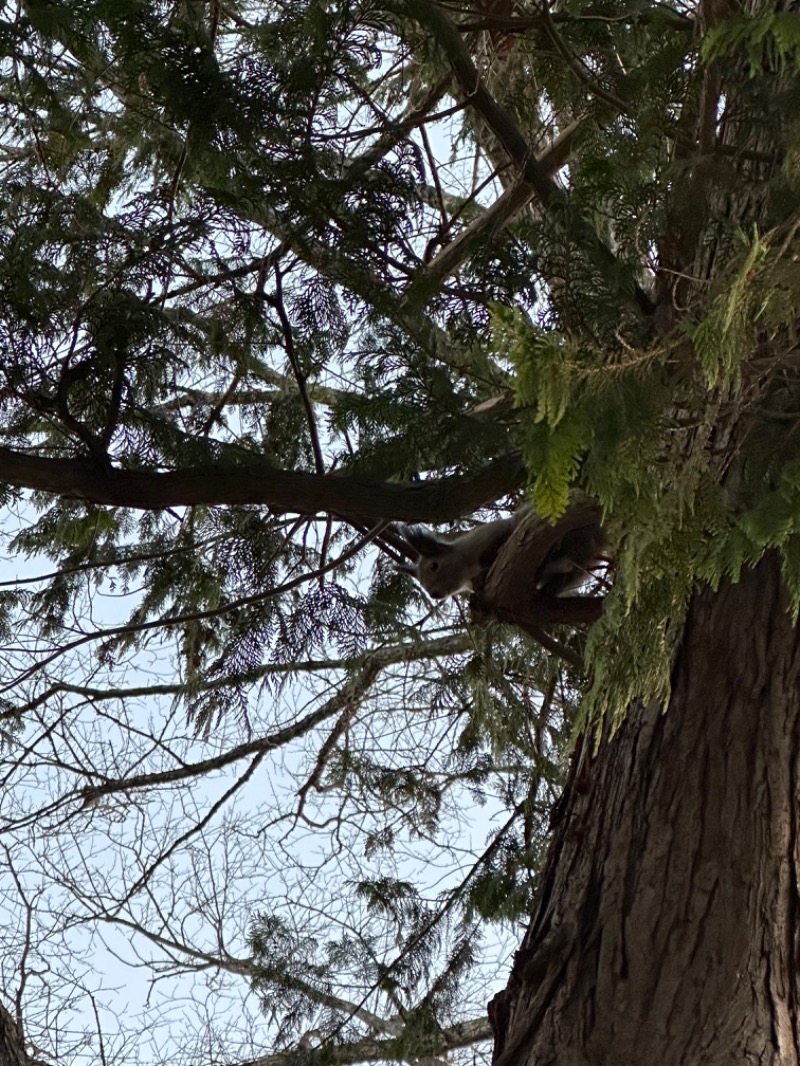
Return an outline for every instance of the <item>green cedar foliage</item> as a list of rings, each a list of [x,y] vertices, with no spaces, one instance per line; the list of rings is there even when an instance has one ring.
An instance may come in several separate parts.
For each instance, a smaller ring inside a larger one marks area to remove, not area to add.
[[[595,667],[594,685],[584,703],[584,717],[595,709],[612,710],[615,720],[635,697],[667,698],[673,634],[699,581],[716,587],[723,578],[738,580],[743,567],[755,565],[767,549],[780,549],[791,612],[800,611],[795,550],[800,519],[797,457],[792,434],[784,434],[782,407],[795,392],[784,374],[780,383],[744,381],[744,374],[773,339],[781,343],[795,330],[797,271],[787,260],[785,234],[781,230],[771,237],[739,238],[740,252],[716,283],[698,321],[687,319],[675,335],[643,352],[617,344],[615,352],[564,332],[536,328],[519,315],[500,308],[496,315],[497,343],[505,346],[517,365],[517,403],[530,414],[523,447],[537,509],[556,518],[565,510],[575,480],[603,503],[612,537],[618,544],[615,585],[603,618],[590,635],[589,650]],[[737,443],[736,483],[731,468],[734,452],[716,446],[726,438]],[[616,650],[613,665],[606,653],[610,641]],[[762,406],[774,403],[780,409],[762,412]]]

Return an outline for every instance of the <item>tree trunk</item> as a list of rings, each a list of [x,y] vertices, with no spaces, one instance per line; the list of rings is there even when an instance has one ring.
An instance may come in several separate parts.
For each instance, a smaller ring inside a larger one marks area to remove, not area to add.
[[[798,750],[800,746],[800,632],[788,616],[775,558],[768,558],[739,582],[695,595],[673,670],[673,692],[666,714],[659,707],[633,708],[613,739],[603,741],[595,758],[579,754],[560,807],[538,905],[514,965],[509,985],[490,1005],[496,1036],[495,1058],[501,1066],[651,1066],[730,1066],[737,1063],[796,1065],[800,1060],[798,1020]]]
[[[24,1040],[17,1022],[4,1006],[0,1005],[0,1066],[33,1066],[33,1061],[26,1052]]]

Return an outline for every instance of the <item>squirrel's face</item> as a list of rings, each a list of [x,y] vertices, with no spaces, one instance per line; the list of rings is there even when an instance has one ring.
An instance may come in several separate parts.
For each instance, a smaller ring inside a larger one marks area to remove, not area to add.
[[[450,551],[445,551],[433,558],[421,557],[416,566],[417,578],[432,598],[439,599],[461,592],[473,592],[473,581],[479,567],[465,567],[464,560],[454,548]]]
[[[462,592],[473,592],[475,579],[490,565],[491,558],[486,558],[485,530],[490,527],[480,526],[475,530],[451,540],[441,539],[422,526],[404,526],[397,527],[400,534],[412,550],[418,554],[414,565],[402,565],[405,572],[412,573],[430,596],[437,600]],[[507,536],[506,523],[502,523],[503,529],[501,540]],[[490,555],[496,555],[497,546],[490,546],[494,548]]]

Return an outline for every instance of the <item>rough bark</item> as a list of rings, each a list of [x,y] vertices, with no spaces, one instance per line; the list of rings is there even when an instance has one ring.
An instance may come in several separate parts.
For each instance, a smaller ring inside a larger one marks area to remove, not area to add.
[[[741,1063],[792,1066],[800,1061],[798,1025],[798,763],[800,735],[800,633],[787,614],[776,561],[770,557],[736,583],[698,593],[691,607],[674,669],[672,696],[666,713],[659,707],[633,708],[614,738],[602,742],[595,758],[576,753],[576,764],[559,810],[539,904],[515,962],[509,985],[491,1004],[499,1066],[644,1066],[729,1066]]]
[[[0,1004],[0,1066],[35,1066],[34,1060],[27,1053],[19,1025],[12,1015]]]

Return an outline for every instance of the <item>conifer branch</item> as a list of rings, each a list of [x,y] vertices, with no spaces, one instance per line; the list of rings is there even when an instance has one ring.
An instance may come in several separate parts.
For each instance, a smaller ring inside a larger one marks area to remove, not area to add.
[[[99,913],[96,917],[101,921],[124,928],[140,935],[171,953],[184,955],[193,960],[196,967],[204,969],[217,969],[251,979],[259,977],[263,970],[256,960],[237,958],[222,950],[217,954],[199,950],[187,942],[158,934],[139,923],[114,914]],[[310,1000],[322,1006],[338,1011],[363,1022],[376,1032],[383,1034],[399,1034],[402,1023],[393,1019],[385,1019],[364,1008],[296,976],[287,978],[285,988],[301,992]],[[270,983],[280,983],[276,976]]]
[[[656,21],[663,26],[689,34],[696,31],[696,20],[657,3],[649,8],[617,14],[609,14],[603,11],[584,10],[579,14],[564,11],[552,13],[553,22],[577,25],[589,23],[614,24],[637,26],[649,25]],[[543,25],[546,17],[542,14],[500,14],[487,10],[482,10],[479,15],[468,17],[458,23],[459,32],[466,33],[488,31],[501,32],[505,34],[521,33]]]
[[[443,248],[431,261],[424,270],[418,272],[410,287],[410,292],[418,288],[424,291],[430,291],[445,278],[455,273],[473,254],[478,246],[486,244],[522,211],[535,196],[535,191],[526,181],[514,183],[502,195]],[[571,143],[582,122],[575,121],[562,131],[539,157],[538,161],[548,174],[554,173],[567,161]]]
[[[98,785],[90,785],[80,791],[86,805],[97,803],[104,797],[198,778],[223,769],[243,760],[266,755],[307,734],[319,725],[340,713],[348,707],[364,698],[380,674],[384,665],[378,657],[367,657],[358,672],[349,680],[327,701],[310,713],[284,727],[266,735],[239,745],[219,755],[178,766],[174,769],[110,780]]]
[[[61,657],[91,643],[154,630],[167,630],[196,622],[221,617],[237,609],[278,597],[321,574],[335,569],[356,555],[373,540],[381,530],[383,524],[379,523],[374,528],[353,543],[335,558],[311,572],[304,571],[299,575],[276,586],[226,602],[213,608],[130,623],[86,632],[74,639],[60,645],[36,661],[27,669],[12,679],[0,684],[0,695],[10,691],[44,670]]]
[[[185,682],[106,688],[59,681],[55,682],[29,701],[15,705],[13,711],[0,713],[0,721],[10,718],[18,719],[64,695],[72,695],[93,703],[112,702],[122,697],[126,699],[152,698],[159,696],[178,696],[187,694]],[[270,662],[239,675],[222,677],[199,682],[192,691],[199,694],[221,690],[238,684],[243,685],[274,676],[333,671],[343,671],[351,674],[364,666],[364,656],[350,658],[299,660],[288,662]],[[367,656],[383,668],[392,665],[431,660],[462,654],[474,646],[469,632],[460,629],[444,637],[390,645],[371,650]]]
[[[633,110],[627,102],[604,88],[592,74],[582,59],[571,50],[557,29],[550,12],[547,0],[543,0],[544,26],[554,46],[569,68],[580,82],[586,86],[593,95],[607,103],[617,111],[629,117],[633,117]]]
[[[466,515],[521,487],[526,477],[519,453],[510,453],[492,462],[475,474],[450,476],[419,482],[383,482],[365,477],[280,470],[258,463],[237,466],[223,465],[172,471],[121,470],[86,459],[51,458],[0,447],[0,482],[18,488],[31,489],[99,505],[154,510],[180,506],[262,504],[275,511],[310,515],[322,511],[343,519],[383,519],[410,522],[442,523]]]
[[[385,1040],[366,1039],[338,1044],[327,1044],[318,1048],[305,1047],[266,1055],[239,1064],[239,1066],[355,1066],[359,1063],[384,1061],[391,1062],[407,1062],[411,1056],[400,1040],[389,1039]],[[418,1061],[433,1056],[442,1055],[459,1048],[468,1047],[492,1037],[492,1029],[487,1019],[473,1019],[441,1029],[425,1043],[425,1047],[417,1047],[414,1059]]]
[[[481,116],[498,139],[511,160],[517,165],[523,178],[531,187],[542,206],[554,220],[561,224],[567,195],[538,160],[513,118],[495,99],[486,86],[469,53],[457,27],[443,10],[429,0],[407,0],[403,5],[419,23],[431,32],[447,58],[460,89],[469,103]],[[571,228],[577,237],[585,241],[589,253],[613,285],[620,300],[625,299],[626,285],[621,281],[630,275],[586,218],[576,218],[573,213]],[[655,309],[652,299],[638,283],[631,279],[635,301],[643,315],[651,315]]]

